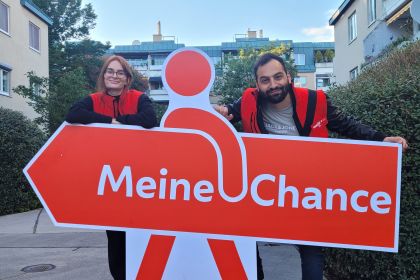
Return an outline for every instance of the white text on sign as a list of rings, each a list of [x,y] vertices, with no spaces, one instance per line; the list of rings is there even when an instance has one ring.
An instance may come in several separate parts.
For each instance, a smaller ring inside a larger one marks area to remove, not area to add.
[[[260,174],[252,180],[250,194],[253,201],[260,206],[268,207],[276,205],[278,207],[285,207],[290,204],[292,208],[317,209],[334,210],[334,207],[339,207],[339,211],[348,211],[349,203],[351,209],[357,212],[364,213],[369,211],[369,209],[378,214],[386,214],[390,213],[391,197],[387,192],[379,191],[371,194],[366,190],[357,190],[349,194],[343,189],[337,188],[325,188],[324,194],[318,187],[306,187],[302,195],[295,186],[286,186],[286,175],[281,174],[277,177],[271,174]],[[212,183],[207,180],[202,180],[198,181],[193,184],[184,178],[177,179],[164,177],[169,173],[167,169],[163,168],[159,171],[161,176],[158,181],[151,177],[141,177],[136,181],[135,188],[136,193],[140,198],[147,199],[159,198],[160,199],[168,199],[167,191],[169,190],[169,199],[174,200],[179,199],[176,194],[181,193],[183,201],[190,201],[192,197],[199,202],[207,203],[211,202],[215,193],[215,189]],[[109,182],[112,192],[118,192],[125,181],[126,197],[133,197],[133,178],[130,166],[125,166],[120,173],[116,181],[110,165],[104,165],[101,172],[99,181],[97,194],[103,196],[105,192],[106,183]],[[263,199],[258,192],[260,185],[264,181],[273,183],[278,185],[277,198]],[[359,200],[362,196],[370,201],[362,205]],[[338,198],[339,204],[335,198]]]

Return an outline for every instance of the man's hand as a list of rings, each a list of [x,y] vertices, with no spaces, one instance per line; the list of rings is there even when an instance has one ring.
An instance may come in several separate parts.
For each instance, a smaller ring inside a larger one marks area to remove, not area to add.
[[[398,143],[402,145],[403,151],[404,152],[408,148],[408,144],[406,140],[403,138],[398,136],[395,136],[391,137],[385,137],[383,141],[386,142],[394,143]]]
[[[233,118],[233,114],[229,114],[228,108],[226,106],[222,105],[214,105],[213,108],[219,113],[223,116],[229,121],[231,121]]]

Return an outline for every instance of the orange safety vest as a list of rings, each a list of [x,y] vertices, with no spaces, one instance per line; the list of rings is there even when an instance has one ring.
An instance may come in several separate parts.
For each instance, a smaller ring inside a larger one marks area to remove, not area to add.
[[[314,91],[303,88],[297,88],[293,87],[293,91],[291,95],[293,106],[293,117],[298,130],[301,136],[322,137],[328,137],[328,130],[326,126],[328,122],[327,117],[327,102],[325,93],[321,90]],[[258,106],[257,102],[258,96],[258,90],[255,88],[248,88],[243,93],[241,103],[241,116],[243,127],[245,132],[256,133],[262,133],[258,124],[257,111]]]

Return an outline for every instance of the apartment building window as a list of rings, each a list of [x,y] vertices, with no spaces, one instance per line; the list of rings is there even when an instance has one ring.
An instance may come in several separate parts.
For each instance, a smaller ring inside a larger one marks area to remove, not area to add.
[[[40,50],[40,28],[31,22],[29,22],[29,47],[39,52]]]
[[[294,85],[297,87],[305,87],[307,82],[307,81],[306,77],[295,77],[294,80]]]
[[[317,76],[317,86],[316,84],[317,89],[320,88],[325,88],[330,86],[330,79],[328,78],[322,77],[318,78]]]
[[[10,94],[9,90],[10,80],[10,72],[0,68],[0,94],[3,95],[9,96]]]
[[[351,70],[350,71],[350,80],[353,80],[357,78],[358,74],[358,67],[356,67]]]
[[[294,52],[293,57],[295,65],[305,65],[305,54],[301,54],[295,53]]]
[[[368,0],[368,25],[372,24],[376,19],[376,0]]]
[[[357,23],[356,12],[354,12],[348,19],[348,27],[349,43],[356,39],[357,35]]]
[[[0,1],[0,31],[9,34],[9,8],[7,5]]]

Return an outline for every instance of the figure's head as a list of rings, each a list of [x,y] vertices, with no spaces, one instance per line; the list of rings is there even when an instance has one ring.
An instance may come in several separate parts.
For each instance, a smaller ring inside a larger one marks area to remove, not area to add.
[[[262,97],[266,98],[269,102],[274,103],[279,103],[283,101],[286,97],[290,90],[291,78],[286,69],[285,64],[282,58],[274,54],[270,53],[267,53],[260,56],[257,60],[254,66],[254,73],[257,87]]]
[[[121,93],[123,89],[128,89],[131,83],[133,76],[131,68],[127,61],[123,57],[114,55],[107,58],[102,67],[97,81],[97,90],[104,92],[106,91],[119,92]]]

